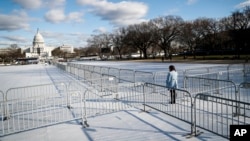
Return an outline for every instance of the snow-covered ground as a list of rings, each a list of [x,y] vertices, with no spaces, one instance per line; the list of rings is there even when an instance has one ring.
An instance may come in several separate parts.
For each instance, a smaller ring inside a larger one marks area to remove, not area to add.
[[[191,132],[190,124],[149,108],[148,107],[149,113],[143,112],[139,109],[138,109],[132,107],[127,109],[111,113],[88,118],[89,127],[85,128],[79,124],[80,120],[75,120],[68,122],[53,125],[13,134],[6,136],[0,137],[0,141],[10,141],[14,140],[25,141],[52,141],[71,140],[78,141],[76,140],[97,141],[108,141],[112,140],[123,141],[131,140],[142,141],[153,141],[157,140],[161,141],[172,140],[202,140],[200,141],[209,140],[228,140],[207,131],[202,131],[203,133],[197,137],[187,138],[187,134]],[[5,93],[9,88],[29,86],[32,85],[38,85],[50,83],[54,83],[67,80],[74,80],[75,78],[65,72],[61,71],[54,66],[38,64],[39,65],[11,66],[0,66],[0,90]],[[170,64],[164,63],[141,63],[123,62],[119,63],[115,62],[84,62],[85,64],[94,65],[99,65],[129,69],[155,71],[159,71],[167,69]],[[182,69],[198,67],[215,66],[219,66],[216,64],[188,64],[178,63],[173,65],[175,65],[177,69]]]

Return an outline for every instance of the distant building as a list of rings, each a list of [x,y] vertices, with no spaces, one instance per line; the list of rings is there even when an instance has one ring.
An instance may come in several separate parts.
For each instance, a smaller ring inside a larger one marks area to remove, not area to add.
[[[7,48],[0,48],[0,54],[6,54],[10,52],[11,51]]]
[[[67,45],[61,45],[63,46],[59,46],[60,50],[64,52],[70,53],[74,53],[74,50],[73,46]]]
[[[31,47],[27,47],[23,49],[23,52],[25,52],[25,57],[28,58],[37,58],[41,61],[49,59],[53,59],[52,52],[55,49],[59,47],[47,46],[46,45],[43,37],[40,33],[38,28],[36,33],[33,39],[32,45]],[[70,53],[73,53],[73,46],[65,45],[61,45],[63,46],[59,46],[60,50]]]
[[[37,29],[37,32],[33,39],[32,46],[24,49],[23,52],[25,52],[25,57],[28,58],[38,58],[40,60],[50,59],[52,58],[52,54],[51,53],[53,49],[54,51],[55,47],[50,47],[46,46],[44,40],[43,36],[39,33],[39,29]]]

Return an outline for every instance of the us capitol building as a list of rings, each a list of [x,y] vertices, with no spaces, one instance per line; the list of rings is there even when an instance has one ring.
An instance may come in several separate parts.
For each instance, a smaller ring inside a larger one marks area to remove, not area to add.
[[[23,50],[24,53],[26,58],[36,58],[40,60],[41,61],[49,59],[53,59],[52,52],[54,49],[59,48],[61,48],[59,49],[65,52],[72,53],[73,53],[73,47],[68,45],[64,45],[56,47],[48,46],[45,45],[44,39],[42,35],[40,33],[38,28],[36,33],[33,39],[33,45],[31,47],[25,48]]]

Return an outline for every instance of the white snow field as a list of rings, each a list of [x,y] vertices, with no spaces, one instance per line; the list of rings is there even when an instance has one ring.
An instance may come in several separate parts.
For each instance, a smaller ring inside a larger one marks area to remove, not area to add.
[[[191,133],[191,126],[189,122],[191,115],[189,111],[184,109],[191,103],[186,96],[186,92],[178,91],[177,105],[171,105],[167,103],[169,99],[163,97],[156,97],[163,89],[156,90],[151,94],[150,89],[146,90],[150,93],[146,98],[149,102],[147,107],[137,104],[140,97],[136,97],[141,93],[139,83],[136,95],[129,90],[120,88],[117,90],[112,89],[112,91],[120,91],[115,95],[108,93],[96,91],[95,88],[85,84],[74,76],[51,65],[37,64],[39,65],[7,66],[0,66],[0,90],[3,94],[8,93],[8,102],[7,113],[4,109],[4,104],[0,103],[1,114],[0,133],[0,141],[11,141],[15,140],[22,141],[54,141],[69,140],[80,141],[84,140],[89,141],[108,141],[112,140],[121,141],[150,141],[183,140],[202,141],[206,140],[210,141],[229,140],[205,130],[199,129],[202,133],[196,137],[188,135]],[[165,71],[171,63],[155,63],[119,62],[91,61],[93,62],[82,62],[87,65],[106,66],[125,69],[132,69],[140,71]],[[177,70],[181,70],[198,67],[223,66],[222,64],[193,64],[175,63]],[[222,113],[223,109],[231,110],[218,104],[220,108],[215,112]],[[229,128],[224,126],[219,126],[218,132],[225,129]],[[210,120],[205,117],[201,117],[200,124],[205,120]],[[206,110],[210,113],[210,109],[205,109],[206,105],[211,105],[205,102],[204,112]],[[88,108],[83,113],[82,109],[83,106]],[[154,109],[158,106],[163,112]],[[77,86],[77,91],[70,91]],[[163,113],[174,113],[172,116]],[[108,85],[110,91],[113,84]],[[124,84],[124,88],[130,85]],[[80,124],[86,122],[85,126]],[[200,107],[204,106],[203,102]],[[146,112],[141,109],[145,108]],[[210,114],[203,114],[203,116],[208,115]],[[70,97],[66,96],[70,93]],[[132,95],[127,99],[128,95]],[[5,97],[0,100],[3,101]]]

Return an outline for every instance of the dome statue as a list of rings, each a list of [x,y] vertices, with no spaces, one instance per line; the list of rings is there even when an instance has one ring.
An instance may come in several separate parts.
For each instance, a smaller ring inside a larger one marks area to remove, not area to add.
[[[43,36],[39,33],[39,29],[37,29],[37,32],[33,39],[33,47],[35,48],[40,47],[44,47],[44,40]]]
[[[34,37],[33,42],[41,42],[39,43],[44,42],[44,40],[42,36],[38,31],[37,33]]]

